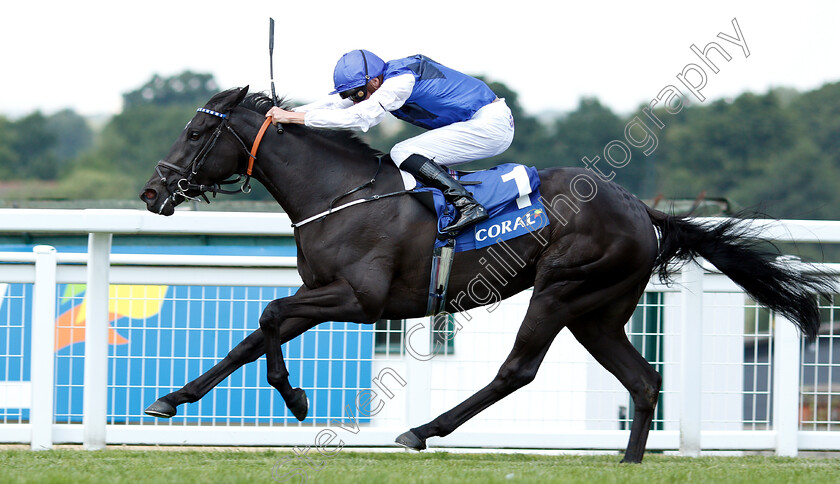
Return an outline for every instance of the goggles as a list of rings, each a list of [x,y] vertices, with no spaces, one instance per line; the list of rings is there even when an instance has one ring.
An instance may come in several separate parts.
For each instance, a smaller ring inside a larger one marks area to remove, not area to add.
[[[367,84],[359,87],[346,90],[339,93],[340,99],[351,99],[354,103],[358,103],[365,100],[367,96]]]

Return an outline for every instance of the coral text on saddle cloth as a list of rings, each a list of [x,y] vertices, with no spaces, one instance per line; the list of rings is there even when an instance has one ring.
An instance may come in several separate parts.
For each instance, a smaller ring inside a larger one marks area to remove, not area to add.
[[[536,168],[515,164],[503,164],[487,170],[463,175],[459,179],[463,181],[480,181],[480,184],[467,186],[478,202],[484,205],[490,215],[489,219],[478,224],[456,237],[455,251],[458,252],[486,247],[501,241],[518,237],[542,228],[549,224],[539,193],[540,180]],[[435,207],[439,217],[438,228],[444,227],[452,220],[454,213],[453,207],[447,206],[440,191],[419,187],[416,191],[429,191],[433,193]],[[445,242],[438,240],[435,245],[440,246]]]

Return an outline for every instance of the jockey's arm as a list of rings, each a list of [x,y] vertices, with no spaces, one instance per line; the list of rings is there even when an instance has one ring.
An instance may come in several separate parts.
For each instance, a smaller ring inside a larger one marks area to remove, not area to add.
[[[406,74],[387,79],[382,84],[369,98],[354,105],[352,101],[344,100],[312,103],[301,107],[294,111],[288,111],[273,107],[265,116],[274,118],[274,123],[281,123],[304,124],[311,127],[328,128],[356,128],[366,131],[371,127],[379,123],[384,118],[386,113],[400,108],[410,96],[414,85],[414,75]]]

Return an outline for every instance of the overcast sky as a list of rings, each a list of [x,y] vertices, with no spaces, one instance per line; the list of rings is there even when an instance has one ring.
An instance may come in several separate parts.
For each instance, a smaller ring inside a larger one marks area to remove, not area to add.
[[[691,62],[703,66],[709,78],[702,94],[709,99],[734,96],[745,91],[762,93],[778,85],[807,90],[840,80],[840,2],[801,0],[797,2],[723,1],[550,2],[545,0],[483,1],[444,0],[359,2],[306,0],[238,1],[80,1],[8,1],[0,6],[0,114],[19,115],[39,109],[48,114],[67,107],[85,115],[112,114],[121,110],[122,94],[142,86],[154,73],[167,76],[190,70],[213,74],[222,88],[250,85],[252,90],[269,90],[268,18],[275,18],[275,81],[278,93],[298,101],[311,101],[332,90],[332,70],[337,59],[348,50],[366,47],[386,60],[421,53],[458,70],[505,83],[519,94],[522,105],[532,115],[549,110],[572,111],[582,96],[595,96],[618,113],[627,113],[650,101],[664,87],[673,84],[683,89],[676,76]],[[715,74],[690,51],[692,43],[701,49],[714,40],[732,57],[728,63],[713,52],[719,72]],[[748,58],[741,47],[717,37],[718,32],[735,37],[732,19],[736,17],[750,54]]]

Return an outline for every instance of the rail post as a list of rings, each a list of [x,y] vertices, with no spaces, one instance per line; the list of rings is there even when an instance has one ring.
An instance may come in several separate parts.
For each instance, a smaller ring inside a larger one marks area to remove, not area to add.
[[[33,248],[35,255],[35,277],[33,289],[31,354],[31,393],[30,416],[31,434],[30,449],[35,450],[50,450],[53,444],[52,431],[54,420],[54,390],[56,295],[56,249],[50,246],[40,245]]]
[[[777,456],[796,457],[798,453],[798,435],[800,380],[801,342],[794,324],[779,315],[775,315],[774,319],[773,358],[773,425],[776,435],[775,450]]]
[[[699,457],[701,450],[702,343],[703,333],[703,268],[692,260],[683,267],[681,277],[681,295],[682,299],[681,314],[681,367],[682,387],[680,395],[681,402],[680,423],[680,455]]]
[[[86,317],[83,404],[83,447],[88,450],[97,450],[104,449],[106,444],[108,356],[108,318],[110,254],[112,237],[111,233],[93,232],[89,234],[86,295]]]

